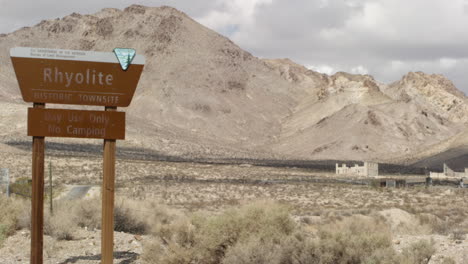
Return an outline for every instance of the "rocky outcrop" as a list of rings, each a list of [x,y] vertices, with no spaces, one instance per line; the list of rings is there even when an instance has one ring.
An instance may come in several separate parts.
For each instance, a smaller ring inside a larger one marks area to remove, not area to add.
[[[411,101],[432,112],[436,113],[442,117],[454,122],[460,122],[464,123],[468,121],[468,109],[467,100],[464,94],[456,88],[450,80],[441,75],[433,74],[427,74],[420,72],[410,72],[399,81],[388,86],[388,87],[382,91],[395,100],[408,102]]]

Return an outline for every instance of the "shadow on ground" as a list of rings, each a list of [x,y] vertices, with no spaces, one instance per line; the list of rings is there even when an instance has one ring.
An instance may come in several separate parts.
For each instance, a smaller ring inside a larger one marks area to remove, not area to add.
[[[117,158],[129,160],[156,161],[179,162],[194,162],[210,164],[242,164],[246,163],[259,166],[284,167],[294,167],[324,171],[335,172],[335,163],[342,163],[363,165],[363,161],[341,160],[294,160],[284,159],[280,160],[264,159],[236,158],[225,158],[195,157],[187,157],[166,155],[160,152],[151,149],[130,147],[119,147],[116,152]],[[49,155],[83,157],[98,156],[102,156],[102,145],[94,144],[69,144],[53,142],[46,142],[46,154]],[[381,164],[379,166],[379,173],[396,174],[419,174],[424,175],[428,171],[423,167],[419,167],[390,164]],[[20,141],[6,141],[5,144],[22,150],[31,151],[31,141],[18,140]],[[436,169],[436,171],[441,171],[441,166]]]
[[[114,260],[121,260],[121,261],[117,263],[122,264],[129,264],[134,263],[134,261],[138,259],[139,254],[133,252],[123,251],[119,251],[113,253]],[[83,260],[84,261],[89,260],[93,260],[100,261],[101,259],[101,254],[97,254],[99,255],[83,256],[77,256],[71,257],[58,264],[63,264],[76,263],[79,261]]]

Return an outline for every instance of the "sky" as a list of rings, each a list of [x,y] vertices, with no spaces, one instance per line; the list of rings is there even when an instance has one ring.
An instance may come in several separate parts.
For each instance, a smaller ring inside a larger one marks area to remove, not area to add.
[[[373,75],[379,82],[390,83],[398,80],[409,71],[420,71],[445,75],[461,90],[468,94],[468,0],[196,0],[156,0],[152,1],[110,0],[0,0],[0,33],[8,33],[25,26],[32,26],[45,19],[52,19],[65,16],[75,12],[83,14],[96,12],[105,7],[124,8],[132,4],[151,6],[169,5],[181,10],[202,24],[228,37],[242,48],[261,58],[288,58],[309,68],[323,73],[332,74],[338,71]]]

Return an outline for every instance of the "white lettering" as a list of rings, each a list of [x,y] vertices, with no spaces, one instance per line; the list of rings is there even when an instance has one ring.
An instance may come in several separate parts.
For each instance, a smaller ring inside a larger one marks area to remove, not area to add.
[[[63,73],[57,70],[59,69],[56,66],[55,68],[55,83],[59,83],[58,82],[62,83],[63,81]],[[60,81],[58,80],[59,78],[60,80]]]
[[[51,78],[52,70],[51,68],[50,68],[44,68],[44,82],[46,82],[48,78],[49,82],[52,82],[52,76]]]
[[[96,115],[94,114],[90,114],[89,119],[92,123],[94,123],[103,124],[107,126],[109,123],[110,119],[111,118],[103,114]]]
[[[48,127],[48,132],[54,134],[54,133],[56,134],[60,134],[61,130],[60,127],[59,127],[55,125],[49,124]]]
[[[43,68],[43,79],[44,83],[54,83],[63,84],[68,87],[75,85],[98,85],[102,86],[106,85],[112,87],[114,78],[112,74],[106,74],[102,72],[98,72],[94,69],[87,69],[83,72],[68,72],[62,71],[57,67],[52,68]]]
[[[99,75],[99,84],[102,85],[103,85],[102,79],[103,75],[102,72],[99,72],[98,77]]]
[[[106,84],[108,85],[112,85],[113,77],[111,74],[108,74],[106,77]]]
[[[44,119],[49,122],[53,122],[60,123],[62,119],[62,115],[60,114],[54,114],[49,112],[45,112],[45,114]]]
[[[117,104],[119,101],[119,96],[112,96],[98,95],[94,95],[78,94],[79,100],[83,102],[90,103],[102,103],[112,105]]]
[[[104,137],[106,133],[106,129],[104,128],[97,128],[89,127],[85,128],[79,127],[73,127],[72,125],[68,125],[66,129],[67,129],[67,133],[70,135],[76,136],[95,137]]]
[[[73,73],[71,73],[65,72],[66,82],[67,80],[66,87],[69,87],[71,83],[73,77]]]
[[[78,73],[75,75],[75,79],[76,83],[80,84],[84,83],[83,82],[84,77],[82,73]]]

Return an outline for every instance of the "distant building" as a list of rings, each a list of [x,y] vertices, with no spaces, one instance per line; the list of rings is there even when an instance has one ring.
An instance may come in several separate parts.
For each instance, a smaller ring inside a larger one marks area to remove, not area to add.
[[[364,162],[364,166],[358,166],[360,165],[356,164],[352,167],[347,167],[347,164],[342,164],[341,168],[337,162],[336,164],[336,174],[339,175],[341,174],[344,175],[369,176],[368,177],[378,176],[378,163],[368,162]]]
[[[455,172],[444,163],[443,166],[443,172],[441,173],[434,172],[430,172],[430,177],[433,178],[443,177],[458,178],[463,178],[468,177],[468,168],[466,168],[465,167],[464,172]]]

